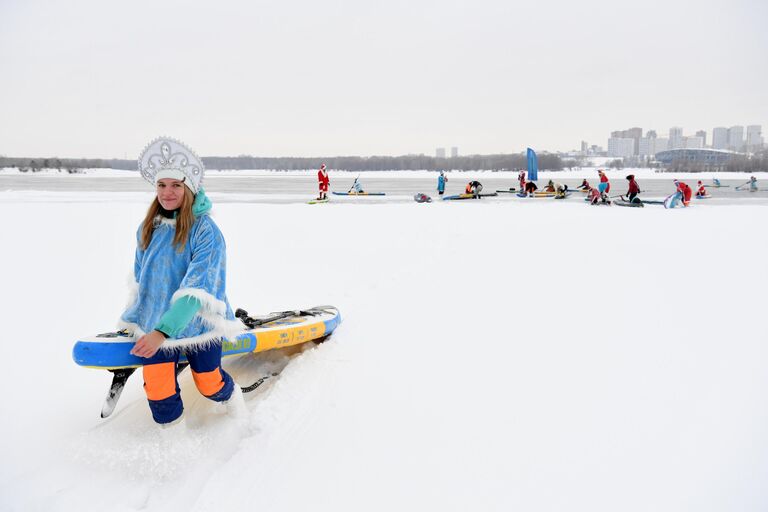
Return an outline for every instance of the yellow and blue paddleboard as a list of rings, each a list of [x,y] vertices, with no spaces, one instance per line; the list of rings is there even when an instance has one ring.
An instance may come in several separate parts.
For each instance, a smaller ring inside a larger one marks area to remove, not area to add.
[[[268,322],[245,331],[232,340],[226,339],[222,341],[223,357],[228,357],[286,347],[323,339],[329,336],[341,322],[340,312],[334,306],[319,306],[308,310],[296,311],[294,315]],[[140,367],[146,364],[151,364],[153,358],[143,358],[129,354],[136,341],[132,335],[121,331],[96,335],[78,340],[73,347],[73,359],[79,366],[108,370]],[[186,362],[185,354],[181,354],[179,362]]]
[[[468,194],[464,193],[466,194],[460,194],[445,196],[444,195],[443,200],[457,200],[472,199],[476,197],[475,194]]]

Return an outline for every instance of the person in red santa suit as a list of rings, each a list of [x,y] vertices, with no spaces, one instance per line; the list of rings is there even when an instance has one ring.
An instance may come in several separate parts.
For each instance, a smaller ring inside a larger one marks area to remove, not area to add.
[[[674,182],[677,188],[677,192],[680,192],[682,202],[685,207],[689,206],[692,196],[692,191],[691,187],[684,182],[676,180]]]
[[[319,193],[318,200],[322,200],[327,199],[327,194],[329,186],[329,177],[326,169],[326,165],[323,163],[321,165],[317,175],[319,184]]]

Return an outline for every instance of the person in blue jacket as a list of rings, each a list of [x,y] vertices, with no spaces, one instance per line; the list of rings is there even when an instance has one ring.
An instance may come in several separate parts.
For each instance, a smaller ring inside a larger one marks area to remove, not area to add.
[[[180,354],[184,352],[189,362],[194,382],[201,393],[213,401],[226,403],[228,412],[235,416],[241,415],[245,408],[241,389],[221,366],[222,338],[233,338],[245,328],[234,316],[226,295],[226,250],[223,235],[210,216],[212,205],[201,186],[204,170],[202,160],[180,141],[161,137],[149,144],[139,158],[139,170],[144,178],[155,186],[156,194],[138,230],[134,269],[136,295],[121,317],[121,327],[132,333],[136,341],[131,353],[143,360],[144,387],[153,419],[162,426],[178,423],[182,420],[183,407],[176,375]]]
[[[437,188],[439,195],[443,195],[445,191],[446,182],[448,181],[447,177],[445,175],[443,170],[441,170],[438,179]]]
[[[364,191],[360,182],[359,181],[359,177],[360,176],[356,177],[348,193],[353,194],[362,194],[365,192]]]

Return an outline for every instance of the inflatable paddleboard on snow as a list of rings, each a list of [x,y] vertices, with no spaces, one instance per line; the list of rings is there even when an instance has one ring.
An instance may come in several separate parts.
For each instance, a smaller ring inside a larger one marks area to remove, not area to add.
[[[331,335],[342,320],[338,309],[332,306],[319,306],[305,310],[273,313],[265,317],[255,318],[249,317],[246,311],[238,309],[236,315],[248,329],[232,340],[226,339],[222,340],[223,357],[228,357],[296,346],[309,342],[321,342]],[[79,365],[87,367],[108,370],[113,374],[112,382],[101,411],[101,417],[106,418],[112,414],[128,379],[138,367],[152,362],[154,358],[142,358],[131,355],[130,351],[135,343],[135,338],[128,333],[122,331],[96,335],[78,340],[73,349],[73,359]],[[266,380],[277,376],[279,372],[265,375],[250,385],[240,389],[245,393],[255,390]],[[181,353],[176,370],[177,375],[188,366],[185,354]]]
[[[495,192],[491,193],[469,194],[460,194],[447,196],[443,197],[443,200],[460,200],[477,198],[486,197],[491,197],[499,195]]]
[[[618,206],[627,207],[644,207],[644,206],[643,202],[631,202],[623,198],[619,198],[614,200],[613,203],[614,204]]]
[[[382,196],[387,195],[383,192],[340,192],[334,191],[333,194],[343,196]]]
[[[341,322],[339,310],[332,306],[320,306],[306,310],[281,312],[254,319],[258,324],[239,335],[233,340],[225,339],[222,343],[224,357],[260,352],[277,348],[281,348],[321,339],[330,335]],[[133,336],[122,331],[102,334],[82,338],[75,343],[72,354],[75,362],[81,366],[108,370],[139,367],[152,362],[152,358],[143,358],[129,354],[135,343]],[[183,353],[180,358],[180,362],[187,361]]]

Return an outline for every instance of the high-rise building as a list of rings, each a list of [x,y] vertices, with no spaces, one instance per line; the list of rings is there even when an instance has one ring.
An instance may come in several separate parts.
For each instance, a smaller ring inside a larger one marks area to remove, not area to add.
[[[764,140],[761,134],[761,125],[747,125],[746,144],[748,151],[756,151],[762,148]]]
[[[581,141],[581,154],[583,155],[587,155],[589,151],[589,147],[588,142],[584,141]]]
[[[626,138],[612,137],[608,139],[608,157],[615,157],[628,158],[635,155],[635,138]]]
[[[654,156],[654,147],[655,138],[648,137],[644,137],[639,140],[639,144],[638,155],[642,157],[649,156]]]
[[[640,139],[639,144],[639,156],[645,156],[643,157],[653,156],[657,153],[668,149],[668,138],[658,138],[655,131],[649,131],[646,137]]]
[[[696,138],[697,137],[701,137],[703,143],[702,147],[706,147],[707,143],[706,141],[707,139],[707,135],[706,131],[702,130],[700,130],[695,133]]]
[[[699,149],[703,148],[703,144],[704,140],[702,137],[696,136],[688,136],[683,138],[684,148],[689,149]]]
[[[728,129],[724,127],[717,127],[713,129],[712,144],[712,149],[719,149],[724,150],[728,148]]]
[[[728,149],[739,152],[743,151],[744,141],[744,127],[739,125],[728,128]]]
[[[634,127],[627,130],[624,130],[611,132],[611,138],[619,139],[623,139],[630,138],[634,140],[633,151],[633,155],[637,155],[639,150],[639,141],[642,136],[642,129],[638,127]]]
[[[453,146],[455,147],[451,147],[451,157],[454,158],[458,157],[458,147]]]
[[[669,149],[679,149],[684,147],[683,134],[683,129],[680,127],[672,127],[669,131]]]
[[[445,158],[446,154],[446,152],[445,148],[441,147],[440,148],[436,148],[436,158]]]

